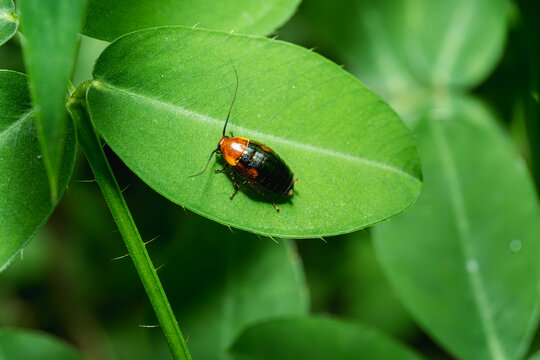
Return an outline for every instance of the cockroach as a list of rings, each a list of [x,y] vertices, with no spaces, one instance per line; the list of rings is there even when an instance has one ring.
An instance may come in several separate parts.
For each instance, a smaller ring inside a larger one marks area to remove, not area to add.
[[[231,137],[226,136],[226,129],[237,94],[239,81],[238,74],[236,67],[232,64],[236,77],[236,87],[234,95],[223,129],[222,137],[219,141],[217,148],[213,150],[204,168],[201,172],[190,177],[198,176],[205,172],[214,154],[222,154],[226,162],[224,168],[215,170],[216,173],[225,172],[229,167],[232,169],[231,174],[234,186],[234,191],[230,197],[232,201],[240,186],[238,180],[238,176],[251,186],[263,195],[271,196],[290,197],[294,196],[294,174],[285,162],[274,150],[263,144],[244,137],[235,137],[231,131]],[[271,202],[278,213],[279,209],[272,199]]]

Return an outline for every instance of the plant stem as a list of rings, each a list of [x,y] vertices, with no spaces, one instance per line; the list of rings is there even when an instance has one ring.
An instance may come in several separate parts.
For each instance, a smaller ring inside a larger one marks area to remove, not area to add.
[[[180,360],[190,360],[191,357],[161,283],[132,217],[104,153],[89,115],[86,103],[86,93],[92,82],[86,82],[78,87],[72,95],[67,106],[77,128],[78,139],[86,156],[88,162],[122,236],[127,249],[147,293],[156,315],[165,335],[174,358]]]

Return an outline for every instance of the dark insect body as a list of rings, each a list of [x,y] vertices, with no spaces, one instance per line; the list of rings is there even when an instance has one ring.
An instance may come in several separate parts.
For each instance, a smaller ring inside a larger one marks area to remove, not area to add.
[[[295,182],[293,173],[285,162],[270,148],[263,144],[244,137],[234,137],[231,131],[231,137],[225,136],[226,128],[236,96],[238,88],[238,75],[236,69],[233,65],[236,76],[236,88],[232,103],[223,129],[223,136],[220,140],[216,149],[211,154],[205,167],[201,172],[190,177],[201,175],[206,170],[214,153],[223,154],[226,164],[224,168],[215,172],[224,172],[229,166],[232,170],[231,176],[234,183],[234,191],[230,198],[232,200],[239,188],[237,175],[244,179],[243,183],[247,183],[263,195],[276,195],[282,197],[294,195],[294,186]],[[280,210],[272,200],[273,205],[278,212]]]

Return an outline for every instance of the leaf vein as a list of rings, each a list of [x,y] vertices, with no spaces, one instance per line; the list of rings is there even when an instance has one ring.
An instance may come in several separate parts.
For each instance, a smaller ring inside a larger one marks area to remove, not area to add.
[[[332,149],[324,148],[310,144],[301,143],[277,136],[261,132],[257,130],[245,128],[241,126],[235,125],[235,128],[242,132],[254,134],[257,137],[268,139],[274,143],[280,143],[305,150],[330,156],[353,162],[361,163],[384,170],[389,171],[411,179],[420,183],[420,179],[396,167],[373,160],[352,155],[340,152]],[[97,89],[115,91],[126,96],[138,99],[157,107],[164,108],[176,113],[196,118],[205,123],[218,124],[222,124],[223,120],[210,117],[206,115],[195,112],[173,104],[161,101],[157,99],[132,92],[98,80],[93,80],[92,85]]]
[[[474,250],[470,243],[471,230],[469,221],[467,217],[467,212],[463,192],[459,183],[457,171],[451,152],[444,133],[440,124],[432,124],[431,128],[439,150],[441,159],[441,163],[448,183],[452,209],[454,214],[454,219],[458,234],[459,242],[465,261],[464,266],[477,310],[479,314],[481,325],[483,329],[486,342],[492,359],[502,360],[507,359],[489,309],[488,298],[479,273],[478,264],[474,254]]]

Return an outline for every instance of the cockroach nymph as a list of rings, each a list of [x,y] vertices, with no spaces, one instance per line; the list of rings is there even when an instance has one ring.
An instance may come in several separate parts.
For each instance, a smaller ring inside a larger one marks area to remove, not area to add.
[[[239,83],[238,73],[235,66],[231,62],[236,76],[236,87],[233,99],[224,126],[222,136],[215,150],[213,150],[204,168],[201,172],[190,177],[198,176],[205,172],[214,154],[222,154],[226,162],[224,168],[215,170],[216,173],[227,171],[228,167],[232,168],[231,176],[234,184],[234,191],[230,198],[232,200],[239,188],[238,176],[240,176],[244,181],[263,195],[272,195],[293,197],[294,193],[294,186],[295,182],[293,173],[285,162],[270,148],[263,144],[244,137],[236,137],[231,133],[231,138],[225,135],[226,129],[237,94]],[[274,201],[270,200],[277,212],[279,210]]]

